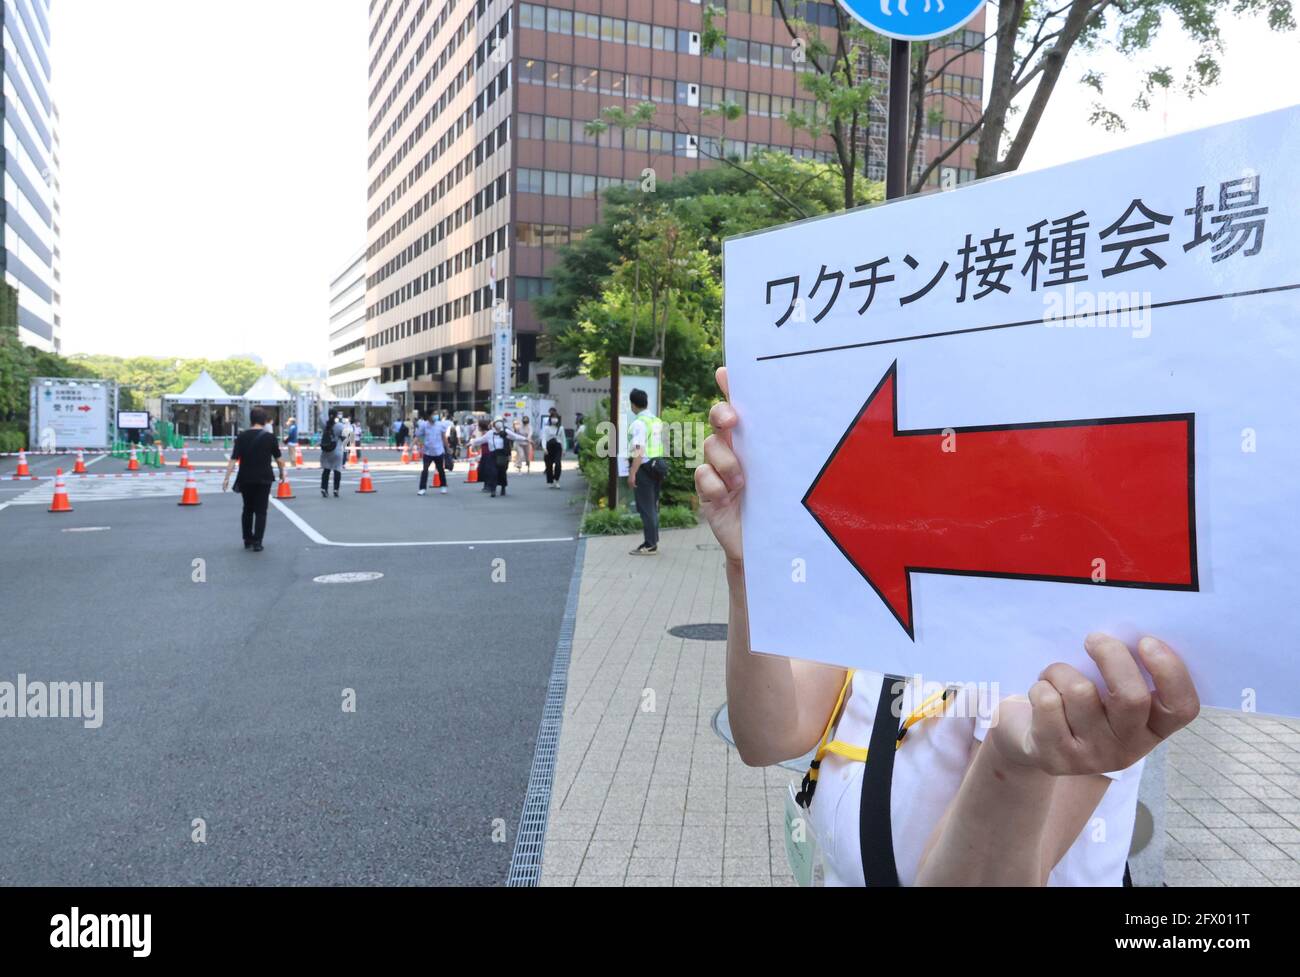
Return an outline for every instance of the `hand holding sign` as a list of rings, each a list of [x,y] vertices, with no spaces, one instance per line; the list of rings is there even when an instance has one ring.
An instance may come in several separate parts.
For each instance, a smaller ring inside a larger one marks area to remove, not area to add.
[[[1099,666],[1077,645],[1079,635],[1101,629],[1131,646],[1154,631],[1183,655],[1206,706],[1300,716],[1300,609],[1289,584],[1300,561],[1296,440],[1300,403],[1294,396],[1300,352],[1300,282],[1293,257],[1300,249],[1300,172],[1290,162],[1300,134],[1300,106],[1060,166],[788,225],[724,242],[724,316],[730,404],[745,421],[726,428],[747,480],[742,516],[749,626],[755,651],[946,682],[995,682],[1007,693],[1027,691],[1056,656],[1100,686]],[[798,411],[801,436],[786,439],[791,409]],[[816,297],[806,318],[790,313]]]
[[[1102,673],[1108,692],[1103,695],[1095,684],[1076,669],[1059,662],[1048,667],[1026,696],[1014,696],[1001,701],[987,742],[1010,762],[1064,777],[1126,769],[1151,752],[1158,744],[1194,719],[1199,711],[1199,700],[1188,670],[1179,656],[1162,641],[1146,636],[1138,643],[1138,652],[1156,687],[1152,694],[1128,646],[1108,635],[1096,634],[1087,637],[1085,648]]]
[[[703,448],[706,463],[697,467],[694,477],[702,511],[729,560],[734,563],[742,562],[742,542],[739,497],[744,484],[744,477],[731,443],[731,433],[740,417],[726,400],[715,403],[710,412],[710,423],[715,433],[706,439]],[[728,389],[726,371],[724,367],[717,370],[717,381],[725,397]]]

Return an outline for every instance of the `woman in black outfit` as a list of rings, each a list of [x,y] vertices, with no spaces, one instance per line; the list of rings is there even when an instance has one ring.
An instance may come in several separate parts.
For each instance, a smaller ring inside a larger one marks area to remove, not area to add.
[[[277,440],[265,427],[268,417],[267,412],[258,406],[250,410],[251,427],[236,437],[222,487],[223,492],[228,489],[231,475],[238,460],[239,472],[235,480],[234,488],[243,498],[241,521],[245,549],[261,552],[271,488],[275,480],[272,465],[273,458],[278,463],[280,480],[285,479],[285,465]]]

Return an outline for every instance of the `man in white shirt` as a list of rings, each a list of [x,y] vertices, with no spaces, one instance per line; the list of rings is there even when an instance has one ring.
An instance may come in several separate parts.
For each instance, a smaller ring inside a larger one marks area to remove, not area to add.
[[[436,411],[432,411],[416,426],[415,439],[421,447],[423,464],[417,494],[423,496],[426,492],[430,464],[435,465],[441,494],[447,494],[445,464],[445,459],[448,451],[447,434],[447,424]]]
[[[629,395],[629,402],[636,416],[630,426],[630,461],[628,483],[635,495],[636,508],[643,524],[644,541],[632,551],[632,555],[657,555],[659,528],[659,501],[662,475],[656,469],[663,457],[662,424],[648,409],[648,397],[645,391],[634,388]]]

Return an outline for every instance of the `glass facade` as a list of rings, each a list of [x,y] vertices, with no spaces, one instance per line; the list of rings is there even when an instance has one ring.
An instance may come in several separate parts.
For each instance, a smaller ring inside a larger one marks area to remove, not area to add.
[[[51,93],[49,0],[9,0],[0,6],[0,26],[4,55],[3,92],[4,250],[2,256],[5,280],[18,290],[18,321],[21,341],[55,352],[60,348],[58,157],[58,115]]]

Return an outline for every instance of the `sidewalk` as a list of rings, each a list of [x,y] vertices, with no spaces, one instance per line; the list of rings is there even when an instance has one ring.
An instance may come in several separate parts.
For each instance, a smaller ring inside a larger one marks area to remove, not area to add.
[[[541,885],[792,885],[783,843],[783,791],[800,774],[778,767],[748,768],[713,729],[713,716],[725,700],[725,642],[685,640],[666,632],[674,625],[727,621],[727,594],[721,554],[705,526],[694,529],[665,532],[658,557],[634,558],[626,553],[638,541],[631,536],[590,538],[587,545],[541,877]],[[1300,723],[1208,710],[1169,744],[1166,874],[1168,885],[1300,885]]]

